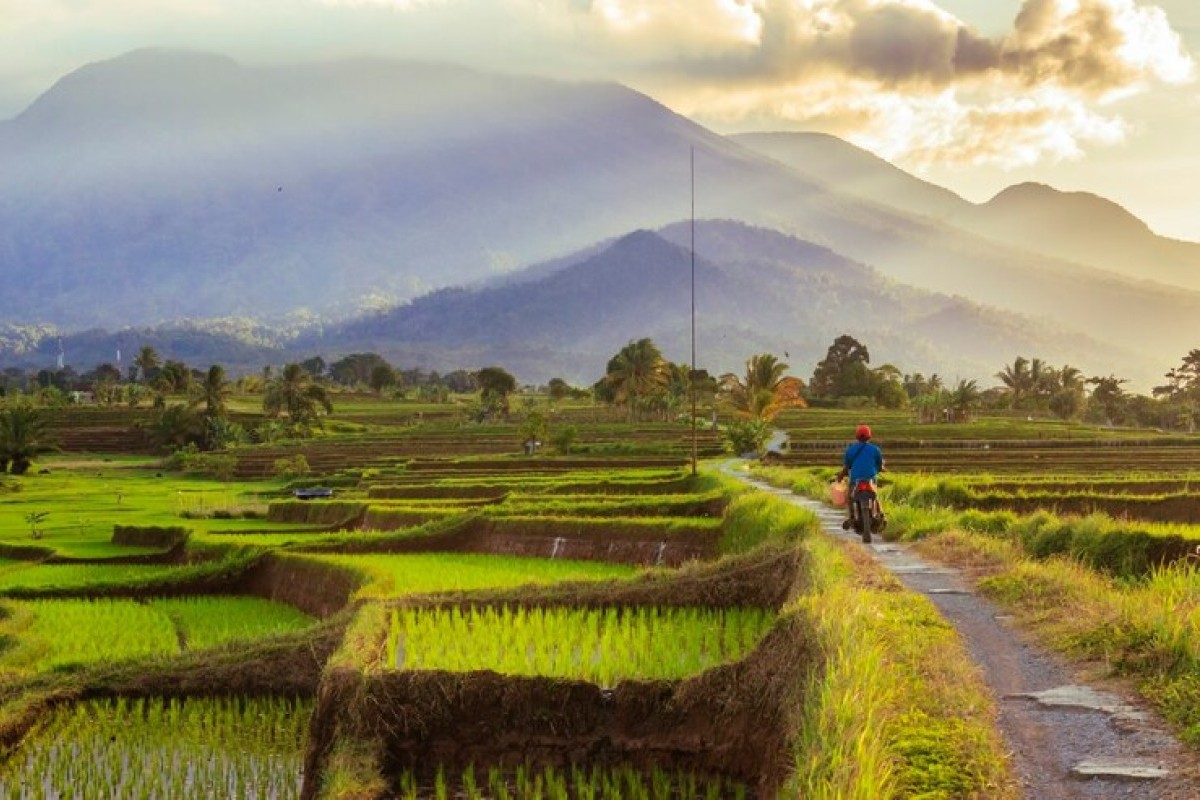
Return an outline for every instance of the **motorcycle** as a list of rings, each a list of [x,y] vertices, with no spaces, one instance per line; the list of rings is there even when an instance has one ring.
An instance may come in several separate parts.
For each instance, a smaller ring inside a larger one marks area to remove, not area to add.
[[[868,480],[859,480],[854,486],[850,501],[850,523],[854,530],[859,533],[864,543],[872,543],[872,534],[881,532],[886,523],[884,519],[878,498],[875,484]]]

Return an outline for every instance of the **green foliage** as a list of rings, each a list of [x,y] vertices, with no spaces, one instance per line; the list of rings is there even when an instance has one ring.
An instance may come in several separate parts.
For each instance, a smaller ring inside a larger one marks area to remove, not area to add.
[[[263,409],[268,416],[286,415],[292,426],[297,428],[318,423],[322,415],[332,413],[333,407],[329,394],[325,388],[315,383],[310,373],[298,364],[287,364],[279,377],[269,382],[264,392]]]
[[[725,427],[724,436],[729,449],[734,455],[756,454],[761,453],[762,449],[771,436],[771,427],[765,420],[753,419],[733,420]]]
[[[649,337],[627,343],[607,364],[605,375],[600,382],[604,399],[618,406],[628,408],[631,420],[652,406],[656,397],[665,394],[669,381],[669,365],[656,344]]]
[[[39,511],[35,512],[30,512],[25,514],[24,519],[30,530],[30,537],[35,540],[41,539],[44,534],[42,524],[50,514],[46,511]]]
[[[8,469],[15,475],[22,475],[28,472],[34,459],[55,449],[49,440],[48,421],[43,411],[26,403],[14,403],[0,409],[0,473]]]
[[[197,446],[205,439],[205,422],[203,417],[193,408],[180,404],[174,404],[161,409],[150,424],[148,433],[160,450],[168,451]]]
[[[273,463],[272,472],[275,476],[289,480],[309,475],[312,471],[305,454],[299,453],[294,455],[276,459]]]
[[[193,443],[174,452],[164,463],[167,469],[182,472],[188,475],[211,477],[223,481],[230,481],[235,477],[238,460],[235,454],[201,452]]]
[[[551,445],[556,452],[561,455],[570,455],[574,450],[576,442],[579,436],[579,432],[577,427],[573,425],[566,425],[556,428],[550,437],[550,441]]]

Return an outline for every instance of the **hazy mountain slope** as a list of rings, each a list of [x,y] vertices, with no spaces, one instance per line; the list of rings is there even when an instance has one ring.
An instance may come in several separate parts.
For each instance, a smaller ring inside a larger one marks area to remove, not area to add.
[[[1200,297],[1145,285],[1025,251],[843,192],[683,119],[644,95],[610,84],[571,84],[418,64],[360,61],[300,67],[248,68],[215,56],[142,51],[83,69],[63,79],[16,119],[0,125],[0,273],[8,280],[0,299],[0,320],[119,327],[184,317],[279,314],[302,306],[328,313],[354,309],[364,297],[402,299],[540,261],[640,228],[658,228],[686,217],[690,207],[689,152],[696,151],[696,208],[701,216],[738,219],[788,232],[873,267],[897,281],[1053,319],[1073,328],[1174,361],[1183,342],[1200,337]]]
[[[1087,192],[1063,192],[1042,184],[1020,184],[1004,190],[986,203],[951,217],[951,221],[994,238],[1015,242],[1051,255],[1100,267],[1116,272],[1179,285],[1195,290],[1200,289],[1200,244],[1175,240],[1156,235],[1144,222],[1116,203]]]
[[[976,205],[943,188],[917,178],[873,154],[836,137],[818,133],[743,133],[730,139],[788,165],[842,191],[951,224],[1006,244],[1055,258],[1099,268],[1137,281],[1150,280],[1200,291],[1200,244],[1179,241],[1156,235],[1143,221],[1110,200],[1086,192],[1062,192],[1041,184],[1023,184],[1007,189],[985,204]]]
[[[814,132],[756,132],[729,136],[735,142],[787,165],[841,191],[923,216],[940,219],[961,213],[970,203],[952,191],[920,179],[868,151],[835,136]]]
[[[1107,370],[1109,362],[1130,366],[1137,360],[1079,336],[1047,332],[1044,324],[951,298],[900,286],[881,277],[876,271],[825,249],[776,232],[733,222],[704,221],[698,224],[696,272],[698,361],[714,371],[736,371],[752,352],[773,351],[807,375],[836,335],[849,331],[869,344],[878,364],[891,360],[905,369],[985,378],[1018,353],[1037,353],[1043,357]],[[690,351],[690,227],[683,223],[656,233],[640,231],[618,239],[601,252],[533,279],[518,273],[509,284],[439,291],[394,310],[326,330],[322,336],[298,341],[297,348],[325,352],[376,349],[402,360],[421,354],[428,365],[441,369],[464,365],[453,358],[474,358],[469,366],[500,362],[526,380],[545,380],[557,374],[579,382],[596,380],[608,358],[630,339],[651,335],[674,361],[687,361]]]

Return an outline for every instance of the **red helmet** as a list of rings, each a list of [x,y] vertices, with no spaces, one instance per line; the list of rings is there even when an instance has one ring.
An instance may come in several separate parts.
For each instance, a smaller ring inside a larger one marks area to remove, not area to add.
[[[870,427],[865,424],[861,424],[856,428],[855,435],[856,439],[860,441],[866,441],[872,438],[872,432]]]

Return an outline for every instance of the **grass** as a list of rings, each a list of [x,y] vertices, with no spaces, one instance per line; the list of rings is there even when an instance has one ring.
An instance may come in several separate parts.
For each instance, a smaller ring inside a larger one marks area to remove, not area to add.
[[[351,568],[369,576],[371,582],[359,591],[359,596],[381,598],[444,592],[456,592],[562,582],[632,577],[638,570],[633,567],[600,562],[514,557],[457,553],[435,554],[338,556],[322,555],[311,558]]]
[[[236,526],[247,527],[247,519],[182,519],[182,515],[259,505],[261,493],[275,491],[282,485],[277,482],[227,482],[162,473],[143,460],[127,463],[89,460],[80,461],[46,461],[50,474],[34,474],[12,479],[17,491],[6,494],[0,506],[0,544],[35,545],[68,557],[101,558],[156,552],[151,548],[132,548],[110,544],[114,525],[128,524],[167,526],[183,524],[199,532],[226,530]],[[37,512],[47,512],[41,539],[33,540],[24,516]],[[286,530],[286,526],[272,526],[277,530]]]
[[[467,671],[489,669],[504,674],[582,679],[608,687],[625,678],[675,680],[744,657],[773,625],[774,614],[761,609],[717,611],[702,609],[637,608],[584,610],[500,608],[393,610],[385,664],[392,669]]]
[[[204,649],[235,640],[258,638],[306,627],[314,620],[292,607],[258,598],[226,596],[155,600],[143,603],[130,600],[42,600],[6,603],[12,615],[0,621],[0,634],[7,634],[16,644],[0,652],[0,671],[22,673],[70,669],[89,664],[174,655],[185,649]]]
[[[858,551],[819,536],[805,541],[814,565],[815,591],[799,600],[796,607],[811,618],[824,652],[824,668],[811,674],[796,742],[794,772],[787,786],[788,795],[817,800],[875,800],[879,798],[1016,797],[1002,742],[994,726],[995,708],[985,685],[956,634],[926,598],[902,590],[897,581]]]
[[[1114,674],[1130,677],[1168,720],[1177,726],[1184,741],[1200,746],[1200,569],[1181,565],[1156,570],[1137,580],[1110,578],[1068,558],[1033,559],[1014,541],[999,541],[961,530],[951,530],[920,545],[930,555],[952,563],[966,563],[987,574],[980,582],[981,589],[1015,614],[1053,646],[1073,656],[1101,662]]]
[[[77,796],[83,786],[89,796],[119,800],[164,797],[230,797],[281,800],[299,797],[302,747],[310,707],[308,703],[278,699],[234,699],[195,700],[97,700],[56,708],[0,770],[0,796],[33,800]]]

